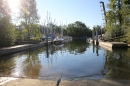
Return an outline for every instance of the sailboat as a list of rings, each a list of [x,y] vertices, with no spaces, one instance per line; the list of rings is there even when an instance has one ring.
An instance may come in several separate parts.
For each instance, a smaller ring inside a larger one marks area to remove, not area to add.
[[[61,36],[57,36],[53,41],[53,44],[58,45],[60,45],[64,43],[63,34],[63,29],[61,27]]]
[[[60,37],[56,37],[53,41],[53,44],[58,45],[63,44],[64,43],[64,39]]]

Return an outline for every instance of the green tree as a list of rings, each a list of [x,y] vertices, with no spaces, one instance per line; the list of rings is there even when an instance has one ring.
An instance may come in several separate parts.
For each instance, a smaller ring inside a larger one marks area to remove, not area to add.
[[[40,25],[36,24],[31,24],[30,29],[31,27],[30,35],[31,39],[36,40],[40,40],[40,38],[42,35],[42,31],[40,31]]]
[[[31,32],[33,25],[37,24],[39,20],[39,17],[37,13],[36,5],[36,1],[34,0],[21,0],[20,16],[21,19],[25,29],[27,29],[28,38],[29,40],[31,36]]]
[[[122,8],[122,0],[109,0],[109,4],[107,5],[110,10],[108,12],[111,16],[111,18],[108,18],[111,19],[113,17],[116,17],[114,18],[116,22],[115,23],[120,25],[121,27],[122,23],[122,16],[121,12]],[[109,21],[110,21],[111,20],[109,20]]]
[[[83,23],[79,21],[77,21],[73,23],[68,25],[67,30],[68,35],[74,37],[79,37],[90,36],[91,30],[88,28],[90,27],[88,27]]]
[[[130,0],[123,0],[122,3],[123,3],[121,13],[122,13],[123,21],[123,25],[122,26],[125,31],[126,34],[125,35],[129,37],[127,37],[127,41],[130,45],[130,39],[129,41],[130,37]]]
[[[102,29],[100,25],[95,25],[97,26],[93,26],[93,29],[96,33],[96,30],[98,30],[98,34],[101,35],[101,33]]]
[[[55,33],[61,34],[61,27],[59,26],[55,26]]]
[[[109,2],[107,6],[109,9],[106,15],[107,22],[106,27],[107,28],[106,37],[109,38],[113,37],[113,35],[114,35],[116,31],[121,31],[122,21],[121,7],[122,5],[121,0],[109,0]]]
[[[110,34],[109,37],[112,37],[124,35],[127,35],[123,32],[126,31],[128,35],[129,31],[130,21],[129,17],[130,19],[130,1],[128,0],[109,0],[109,2],[107,6],[108,8],[108,12],[106,13],[107,25],[106,23],[107,32],[105,32]]]
[[[13,45],[15,41],[15,30],[13,24],[11,22],[10,9],[6,1],[7,0],[0,0],[0,47],[3,47]]]

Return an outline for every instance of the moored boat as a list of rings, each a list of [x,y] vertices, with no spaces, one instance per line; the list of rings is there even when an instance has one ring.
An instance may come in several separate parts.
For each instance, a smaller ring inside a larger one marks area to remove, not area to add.
[[[62,38],[57,37],[57,38],[54,39],[53,42],[55,45],[59,45],[64,43],[64,39]]]

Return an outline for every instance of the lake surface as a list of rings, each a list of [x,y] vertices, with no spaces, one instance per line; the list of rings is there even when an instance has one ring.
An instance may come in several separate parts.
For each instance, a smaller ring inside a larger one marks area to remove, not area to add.
[[[80,40],[76,40],[64,44],[59,46],[50,45],[47,47],[41,47],[41,48],[28,51],[15,54],[12,55],[0,56],[0,76],[3,77],[17,77],[41,79],[52,79],[56,80],[61,78],[64,79],[101,79],[105,77],[106,78],[119,79],[126,80],[130,80],[130,49],[125,50],[119,49],[112,52],[107,50],[103,48],[102,47],[87,43],[86,41]]]

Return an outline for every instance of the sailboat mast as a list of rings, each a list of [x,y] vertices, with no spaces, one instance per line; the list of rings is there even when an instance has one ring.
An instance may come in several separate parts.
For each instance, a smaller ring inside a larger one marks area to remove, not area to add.
[[[48,45],[48,10],[47,12],[47,23],[46,34],[46,42]]]
[[[46,27],[45,26],[46,20],[44,20],[44,35],[45,33],[45,29]]]
[[[55,23],[55,18],[54,20],[54,24],[53,31],[53,35],[55,35],[55,28],[56,24]]]

